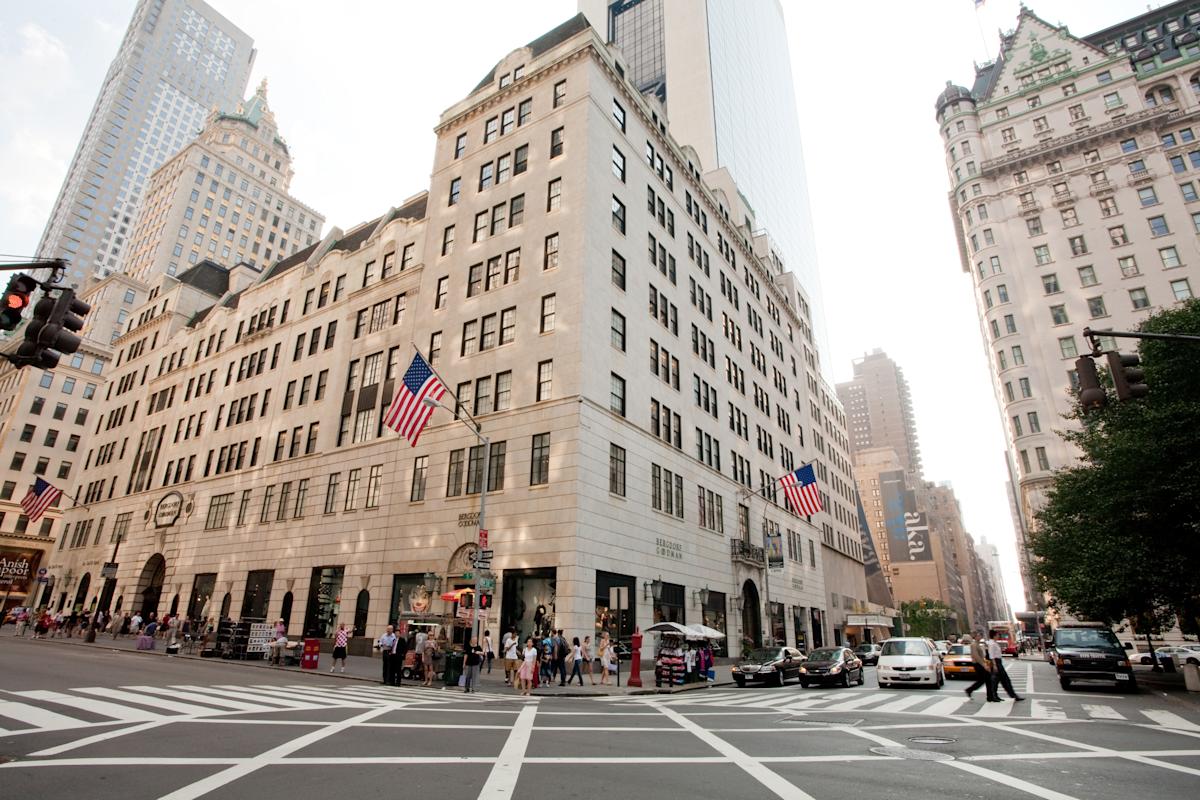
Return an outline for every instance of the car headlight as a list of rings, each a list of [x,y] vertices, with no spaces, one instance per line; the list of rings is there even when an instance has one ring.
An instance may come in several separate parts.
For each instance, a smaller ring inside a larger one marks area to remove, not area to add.
[[[739,666],[734,664],[731,668],[731,672],[735,673],[739,673],[741,671]]]
[[[830,674],[835,674],[839,673],[842,669],[842,665],[836,665],[831,667],[829,671]]]
[[[1125,660],[1119,660],[1116,665],[1119,667],[1126,667],[1130,666],[1129,662]]]
[[[807,670],[806,667],[801,666],[799,669],[800,674],[807,674]]]

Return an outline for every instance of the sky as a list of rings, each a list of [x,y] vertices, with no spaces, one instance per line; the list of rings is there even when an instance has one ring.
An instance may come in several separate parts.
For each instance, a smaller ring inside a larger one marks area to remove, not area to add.
[[[999,31],[1015,27],[1019,0],[988,0],[976,11],[974,0],[924,0],[918,4],[873,0],[856,5],[851,18],[840,3],[780,0],[784,8],[812,203],[831,350],[822,356],[837,381],[852,377],[852,360],[880,347],[901,366],[910,384],[926,479],[951,482],[959,498],[968,531],[998,546],[1010,604],[1023,609],[1013,524],[1005,488],[1004,435],[990,380],[969,275],[962,273],[947,202],[948,183],[933,103],[947,80],[970,87],[974,64],[996,57]],[[344,230],[376,216],[428,186],[436,120],[442,111],[466,95],[498,59],[576,13],[575,0],[522,0],[520,6],[483,0],[438,3],[294,0],[209,0],[210,4],[254,38],[258,53],[248,88],[269,77],[269,101],[294,157],[291,193]],[[101,83],[134,9],[135,0],[55,0],[49,3],[0,2],[0,253],[33,254]],[[1074,34],[1085,35],[1146,11],[1146,0],[1027,0],[1029,7],[1050,23],[1066,23]]]

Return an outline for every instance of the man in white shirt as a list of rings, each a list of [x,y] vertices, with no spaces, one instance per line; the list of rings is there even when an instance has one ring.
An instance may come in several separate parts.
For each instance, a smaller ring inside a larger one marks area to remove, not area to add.
[[[423,628],[419,628],[415,638],[416,665],[421,669],[423,679],[423,668],[422,657],[424,653],[424,645],[427,638],[427,631]]]
[[[997,631],[990,631],[987,645],[988,655],[993,665],[992,684],[992,690],[994,697],[999,698],[996,688],[997,682],[1014,702],[1022,701],[1024,698],[1016,694],[1010,679],[1003,665],[1003,651],[996,639]]]
[[[510,629],[504,635],[502,642],[502,649],[504,653],[505,681],[505,685],[511,685],[516,675],[518,668],[518,640],[515,631]]]

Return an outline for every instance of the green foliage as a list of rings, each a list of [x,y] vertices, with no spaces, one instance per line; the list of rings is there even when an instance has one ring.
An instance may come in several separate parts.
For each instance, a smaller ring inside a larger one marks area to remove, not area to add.
[[[1200,343],[1140,340],[1139,352],[1150,392],[1146,399],[1120,402],[1111,393],[1106,407],[1083,416],[1077,404],[1071,416],[1081,427],[1061,434],[1082,452],[1081,464],[1057,472],[1045,506],[1038,514],[1039,530],[1031,538],[1035,575],[1055,604],[1078,616],[1111,623],[1126,617],[1143,620],[1144,626],[1157,629],[1176,616],[1184,629],[1195,629],[1200,611]],[[1146,319],[1140,331],[1200,335],[1200,300],[1194,299]],[[1135,340],[1117,340],[1127,353]]]
[[[908,601],[901,603],[901,612],[905,625],[905,636],[926,637],[936,640],[944,639],[958,631],[958,612],[948,605],[938,600],[923,598],[915,601]]]

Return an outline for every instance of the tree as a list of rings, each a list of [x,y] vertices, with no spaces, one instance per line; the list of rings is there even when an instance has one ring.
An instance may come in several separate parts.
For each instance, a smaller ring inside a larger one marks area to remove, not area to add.
[[[954,634],[958,626],[958,613],[948,605],[938,600],[927,598],[914,601],[901,602],[901,612],[905,627],[904,636],[925,637],[936,640],[945,639],[948,634]]]
[[[1198,627],[1200,607],[1200,344],[1141,339],[1138,348],[1150,393],[1145,399],[1120,402],[1110,395],[1106,407],[1083,414],[1077,403],[1070,417],[1080,427],[1060,434],[1083,453],[1080,464],[1056,472],[1046,506],[1038,513],[1039,529],[1031,536],[1035,576],[1054,604],[1078,616],[1111,623],[1121,619],[1164,620],[1174,613],[1185,631]],[[1144,320],[1141,331],[1200,335],[1200,300],[1194,299]]]

